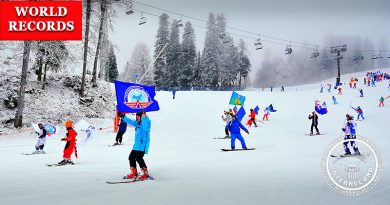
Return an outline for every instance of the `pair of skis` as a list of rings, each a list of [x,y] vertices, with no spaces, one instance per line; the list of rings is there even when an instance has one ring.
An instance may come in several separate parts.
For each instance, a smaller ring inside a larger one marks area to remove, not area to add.
[[[147,179],[143,180],[142,180],[137,177],[133,179],[127,179],[111,180],[106,180],[106,183],[109,184],[116,184],[131,183],[143,181],[150,180],[155,180],[155,178],[153,176],[149,175],[149,177]]]

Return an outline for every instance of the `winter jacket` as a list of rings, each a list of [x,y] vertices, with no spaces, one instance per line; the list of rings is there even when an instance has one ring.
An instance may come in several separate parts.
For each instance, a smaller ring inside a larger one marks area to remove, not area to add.
[[[315,114],[311,115],[309,115],[309,117],[307,118],[312,120],[312,124],[318,125],[318,116]]]
[[[357,107],[359,108],[353,108],[352,106],[352,110],[353,109],[358,113],[362,113],[363,112],[361,108]]]
[[[384,98],[382,96],[380,99],[380,102],[384,102]]]
[[[355,121],[351,120],[350,120],[346,122],[344,127],[343,130],[346,136],[347,135],[356,135],[356,129],[357,125]]]
[[[66,158],[70,158],[72,154],[76,147],[76,138],[77,134],[75,130],[72,128],[67,128],[68,131],[65,138],[61,139],[64,141],[66,141],[66,144],[64,149],[64,153],[63,157]],[[76,156],[77,158],[77,154],[76,152]]]
[[[227,114],[225,118],[223,116],[222,119],[226,122],[227,126],[232,120],[232,117],[230,113],[228,114]]]
[[[250,115],[251,116],[249,117],[254,119],[256,117],[256,113],[253,111],[251,111]]]
[[[121,121],[119,125],[119,131],[117,132],[122,132],[122,133],[126,132],[127,128],[127,123],[122,120]]]
[[[123,120],[128,124],[134,127],[135,127],[135,137],[134,141],[133,150],[145,152],[143,153],[148,154],[149,145],[150,141],[150,136],[151,122],[149,118],[147,117],[142,117],[140,123],[135,120],[126,117],[126,116],[121,120]]]
[[[228,126],[231,133],[235,134],[239,134],[240,132],[240,128],[246,132],[248,133],[248,131],[241,123],[237,118],[234,118]]]

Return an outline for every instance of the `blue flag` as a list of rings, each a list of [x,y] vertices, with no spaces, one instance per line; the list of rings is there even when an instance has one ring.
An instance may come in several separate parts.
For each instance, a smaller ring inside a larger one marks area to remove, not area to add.
[[[254,109],[255,114],[258,115],[259,107],[257,105]]]
[[[245,96],[240,95],[234,91],[233,91],[229,104],[234,105],[244,105],[245,100]]]
[[[237,113],[237,115],[236,116],[239,121],[241,121],[244,116],[245,116],[246,112],[243,106],[242,106]]]
[[[154,98],[156,94],[155,93],[155,86],[147,86],[138,84],[123,82],[115,80],[115,86],[117,102],[117,108],[119,112],[131,113],[135,113],[139,111],[147,111],[145,112],[153,111],[157,111],[160,109],[158,103]]]
[[[268,110],[271,112],[275,112],[278,111],[274,109],[272,104],[271,103],[268,107]]]

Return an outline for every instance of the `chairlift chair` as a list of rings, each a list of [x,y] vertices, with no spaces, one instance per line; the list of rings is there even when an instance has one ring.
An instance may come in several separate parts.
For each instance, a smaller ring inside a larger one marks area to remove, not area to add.
[[[372,57],[372,59],[377,59],[377,55],[376,57],[375,53]]]
[[[259,38],[257,40],[256,39],[254,43],[256,50],[259,50],[263,48],[263,46],[261,42],[260,36],[259,34]]]
[[[134,13],[133,6],[133,5],[132,1],[130,1],[127,6],[126,10],[126,14],[129,15]]]
[[[146,19],[147,18],[143,17],[143,13],[142,11],[140,20],[139,25],[142,25],[146,23]]]
[[[285,55],[291,54],[292,52],[292,50],[291,45],[288,45],[285,50]]]
[[[388,55],[388,58],[390,58],[390,52]]]
[[[382,54],[380,52],[377,56],[378,59],[383,58]]]
[[[176,26],[179,27],[183,27],[182,19],[182,15],[181,18],[181,19],[177,21],[177,22]]]

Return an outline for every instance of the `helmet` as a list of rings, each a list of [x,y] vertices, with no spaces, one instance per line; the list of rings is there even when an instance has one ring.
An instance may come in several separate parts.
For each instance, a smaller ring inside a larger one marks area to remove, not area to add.
[[[65,122],[65,126],[66,128],[70,128],[74,126],[73,125],[71,121],[69,120]]]

